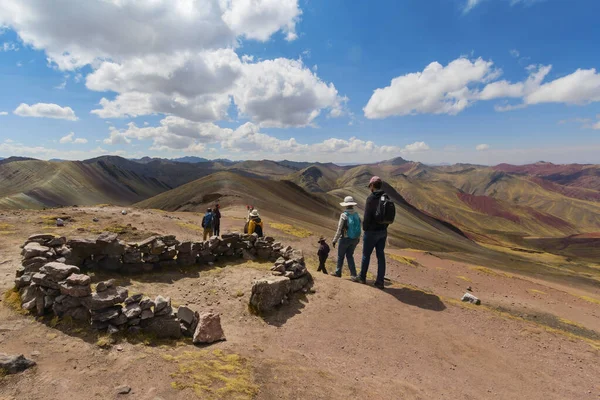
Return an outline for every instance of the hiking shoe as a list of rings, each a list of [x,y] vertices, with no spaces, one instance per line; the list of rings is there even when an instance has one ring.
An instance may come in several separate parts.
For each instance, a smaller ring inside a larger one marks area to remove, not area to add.
[[[374,284],[374,288],[375,287],[382,290],[385,289],[384,283],[375,282]]]
[[[336,277],[341,278],[341,274],[338,274],[334,272],[333,272],[329,275]]]
[[[362,279],[358,276],[353,276],[349,279],[353,282],[364,284],[366,284],[366,281]]]

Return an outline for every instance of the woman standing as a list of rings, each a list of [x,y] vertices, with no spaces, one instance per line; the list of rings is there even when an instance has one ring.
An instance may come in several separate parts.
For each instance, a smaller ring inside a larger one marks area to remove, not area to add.
[[[336,271],[331,274],[334,276],[341,277],[344,260],[346,258],[351,275],[351,279],[357,279],[356,268],[354,258],[354,252],[360,240],[361,230],[361,223],[359,215],[355,211],[353,207],[357,205],[352,196],[347,196],[340,205],[346,209],[341,213],[336,234],[333,239],[332,244],[335,249],[338,239],[339,241],[337,267]]]

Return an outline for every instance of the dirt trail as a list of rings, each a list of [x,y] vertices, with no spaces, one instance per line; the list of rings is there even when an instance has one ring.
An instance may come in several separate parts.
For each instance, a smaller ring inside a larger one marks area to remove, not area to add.
[[[97,337],[42,323],[16,313],[3,304],[0,308],[0,350],[9,353],[23,353],[36,359],[39,366],[20,375],[0,378],[0,399],[116,399],[115,386],[131,385],[132,393],[118,398],[145,399],[193,399],[192,389],[178,390],[171,386],[178,365],[164,356],[218,349],[243,356],[250,363],[260,399],[600,399],[600,350],[578,335],[600,331],[600,306],[581,297],[600,298],[597,292],[496,272],[414,251],[389,249],[389,253],[410,258],[390,261],[388,276],[392,281],[385,291],[314,272],[316,293],[298,299],[265,320],[248,314],[247,305],[251,280],[268,274],[268,265],[222,265],[210,270],[186,270],[120,280],[133,292],[170,295],[175,303],[222,312],[227,341],[201,350],[185,342],[158,346],[121,342],[105,349],[97,347]],[[115,208],[64,209],[75,221],[61,231],[68,235],[91,236],[93,231],[131,224],[124,235],[129,241],[143,236],[148,231],[176,234],[181,239],[197,238],[201,215],[132,210],[125,218]],[[3,212],[0,222],[6,225],[0,241],[0,291],[9,290],[19,259],[19,246],[30,233],[57,229],[35,224],[55,212]],[[303,239],[271,228],[266,232],[305,250],[308,260],[316,250],[314,236],[321,234],[333,235],[330,229],[304,225],[314,235]],[[243,225],[244,210],[236,209],[224,213],[223,230]],[[484,302],[483,307],[466,306],[457,301],[469,285]],[[561,318],[587,328],[582,332],[563,322],[553,333],[549,327]],[[265,213],[267,223],[278,217]],[[101,220],[97,223],[90,222],[94,215]]]

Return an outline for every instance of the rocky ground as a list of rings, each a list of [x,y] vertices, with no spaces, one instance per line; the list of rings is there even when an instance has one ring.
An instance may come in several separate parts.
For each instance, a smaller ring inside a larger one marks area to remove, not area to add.
[[[299,295],[281,310],[263,319],[251,314],[247,308],[251,281],[270,275],[271,263],[219,263],[209,268],[174,268],[167,271],[121,277],[117,283],[133,293],[170,296],[174,306],[186,305],[195,310],[220,312],[227,341],[197,348],[189,340],[163,341],[148,337],[109,337],[68,321],[37,319],[12,310],[6,298],[0,305],[0,353],[23,354],[38,364],[22,373],[0,377],[0,399],[185,399],[194,398],[323,399],[574,399],[600,399],[600,289],[591,287],[578,287],[491,270],[484,265],[473,265],[446,260],[444,255],[389,248],[388,288],[384,291],[315,272],[316,239],[321,234],[331,237],[333,227],[294,223],[264,212],[265,230],[279,241],[303,249],[315,277],[315,294]],[[32,212],[0,212],[0,290],[3,294],[12,287],[15,269],[20,265],[19,247],[30,234],[47,232],[86,238],[108,229],[128,241],[145,239],[153,233],[176,235],[179,240],[198,240],[201,215],[131,209],[125,217],[113,206]],[[243,209],[225,209],[222,231],[243,227]],[[468,287],[483,301],[481,307],[459,302]],[[66,219],[65,228],[54,228],[52,222],[57,215]],[[92,276],[92,283],[107,278],[99,274]]]

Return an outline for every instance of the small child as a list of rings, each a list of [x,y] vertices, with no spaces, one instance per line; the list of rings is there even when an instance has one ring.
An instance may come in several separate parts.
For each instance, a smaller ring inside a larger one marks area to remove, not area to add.
[[[324,274],[328,274],[328,273],[325,266],[330,250],[330,248],[326,242],[326,239],[322,236],[321,236],[318,243],[320,244],[319,249],[317,254],[319,258],[319,263],[320,263],[317,271],[320,272],[322,271]]]

